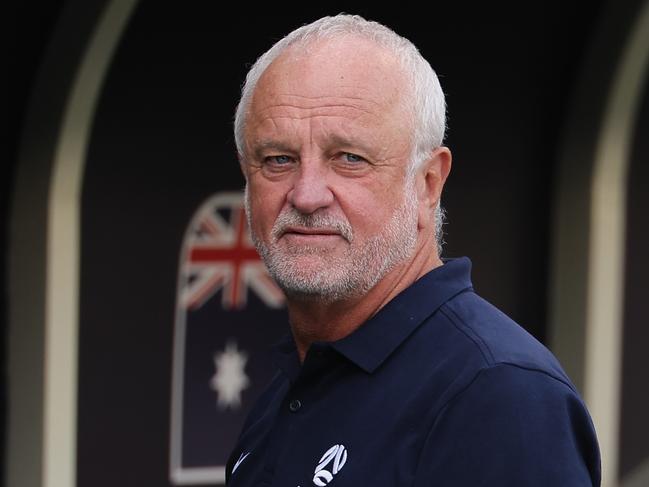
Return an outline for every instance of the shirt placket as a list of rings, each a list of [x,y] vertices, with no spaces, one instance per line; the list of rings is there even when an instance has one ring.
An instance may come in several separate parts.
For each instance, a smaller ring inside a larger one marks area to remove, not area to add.
[[[286,483],[286,478],[299,479],[305,465],[298,465],[291,461],[293,449],[301,447],[299,442],[305,441],[303,419],[304,414],[313,407],[318,399],[317,384],[327,372],[327,368],[331,364],[332,352],[327,345],[314,344],[308,354],[297,377],[289,389],[282,401],[275,425],[270,432],[266,456],[266,461],[261,478],[260,486],[286,487],[298,487]],[[276,475],[281,468],[283,475]]]

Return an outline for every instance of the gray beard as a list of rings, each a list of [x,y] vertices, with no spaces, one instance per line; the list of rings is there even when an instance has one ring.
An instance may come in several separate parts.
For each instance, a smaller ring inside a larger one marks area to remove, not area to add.
[[[417,238],[417,202],[413,182],[409,179],[406,184],[403,204],[394,211],[393,215],[382,230],[362,244],[355,245],[353,231],[348,221],[325,213],[302,214],[292,208],[284,211],[278,216],[271,232],[271,241],[268,245],[252,232],[252,239],[270,274],[290,299],[330,303],[366,294],[388,273],[411,256],[415,249]],[[276,244],[284,230],[289,225],[317,228],[336,229],[350,244],[344,256],[333,256],[327,248],[305,246],[281,248]],[[319,261],[317,265],[310,265],[308,269],[301,268],[297,258],[307,255]],[[245,206],[250,225],[251,216],[248,191],[246,187]]]

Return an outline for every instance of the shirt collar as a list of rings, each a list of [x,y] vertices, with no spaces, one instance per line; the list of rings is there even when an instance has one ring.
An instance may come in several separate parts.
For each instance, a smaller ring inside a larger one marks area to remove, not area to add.
[[[424,320],[430,316],[444,303],[459,293],[471,288],[470,273],[472,264],[467,257],[446,260],[444,264],[427,273],[399,294],[387,304],[374,316],[350,335],[332,344],[333,348],[367,372],[372,373]]]
[[[400,293],[388,303],[375,315],[347,337],[328,345],[369,374],[375,371],[388,357],[423,321],[434,313],[444,303],[456,295],[472,288],[470,277],[471,269],[471,260],[466,257],[452,259],[445,259],[444,264],[430,271]],[[292,338],[288,337],[276,347],[277,365],[292,379],[299,374],[300,365]]]

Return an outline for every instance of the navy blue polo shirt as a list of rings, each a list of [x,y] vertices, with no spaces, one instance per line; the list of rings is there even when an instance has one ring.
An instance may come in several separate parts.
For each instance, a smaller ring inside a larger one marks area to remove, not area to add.
[[[416,281],[349,336],[332,343],[313,343],[301,365],[293,341],[288,339],[277,347],[278,373],[252,409],[227,465],[227,483],[233,487],[256,486],[302,487],[313,486],[440,486],[557,487],[600,486],[600,463],[597,442],[591,419],[580,397],[554,356],[527,332],[474,292],[470,280],[471,263],[468,258],[452,259]]]

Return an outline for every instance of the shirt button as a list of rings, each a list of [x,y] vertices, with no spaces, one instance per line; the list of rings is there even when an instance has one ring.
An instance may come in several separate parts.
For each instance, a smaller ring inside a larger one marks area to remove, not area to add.
[[[295,399],[289,403],[289,410],[292,412],[296,412],[300,409],[302,405],[300,401],[301,400]]]

